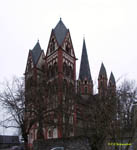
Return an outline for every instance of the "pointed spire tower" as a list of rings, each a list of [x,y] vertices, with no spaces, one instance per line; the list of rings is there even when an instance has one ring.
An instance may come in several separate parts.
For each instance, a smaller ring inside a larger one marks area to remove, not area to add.
[[[42,59],[45,55],[44,56],[44,51],[42,50],[40,45],[39,41],[39,39],[32,50],[29,50],[29,52],[27,62],[25,73],[26,74],[30,73],[31,72],[32,74],[32,70],[34,72],[36,72],[37,68],[41,67],[42,66],[38,64],[40,63],[40,64],[44,63],[44,60]],[[40,59],[41,57],[41,61]]]
[[[111,72],[108,85],[109,94],[113,95],[111,96],[115,95],[116,91],[116,84],[114,76],[112,72]]]
[[[115,79],[113,74],[112,71],[109,79],[109,86],[115,86],[116,82],[115,83]]]
[[[67,29],[65,25],[62,20],[63,19],[60,19],[56,26],[52,29],[50,37],[49,42],[47,49],[45,61],[46,61],[47,71],[48,88],[49,90],[47,94],[49,96],[47,96],[50,102],[51,97],[54,97],[56,102],[55,103],[64,107],[64,106],[66,102],[66,98],[67,100],[69,95],[71,98],[75,91],[76,71],[76,59],[74,50],[72,42],[70,33],[68,27]],[[60,126],[57,126],[57,136],[60,138],[64,136],[64,134],[69,135],[69,134],[65,132],[69,132],[70,131],[66,131],[63,126],[63,118],[61,117],[65,117],[61,114],[58,114],[57,116]],[[53,91],[53,89],[56,89],[56,92],[53,92],[51,96],[51,94],[51,91]],[[72,98],[69,99],[73,100]]]
[[[79,75],[79,80],[78,78],[79,82],[79,91],[80,93],[85,95],[86,94],[93,94],[93,85],[91,76],[89,64],[87,52],[86,46],[85,39],[83,39],[83,46],[82,50],[81,61]]]
[[[107,93],[107,75],[105,67],[103,63],[102,62],[101,66],[98,78],[98,87],[99,95],[101,96],[105,96]]]

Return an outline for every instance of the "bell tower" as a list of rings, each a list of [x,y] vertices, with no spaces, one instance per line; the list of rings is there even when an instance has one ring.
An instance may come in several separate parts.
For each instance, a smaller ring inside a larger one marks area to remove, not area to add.
[[[89,64],[87,52],[86,46],[85,39],[83,41],[83,45],[81,59],[80,69],[79,73],[78,86],[78,92],[82,95],[87,95],[92,94],[93,96],[93,84],[91,76]]]
[[[69,29],[68,30],[60,18],[58,23],[54,29],[52,29],[52,30],[48,46],[46,55],[46,59],[47,73],[48,79],[49,101],[51,101],[51,99],[55,99],[53,101],[55,107],[62,106],[63,106],[62,109],[67,106],[68,101],[70,101],[71,97],[75,91],[76,71],[76,59],[72,42],[70,34]],[[58,126],[57,133],[58,131],[57,135],[59,138],[64,136],[64,132],[68,133],[67,132],[63,127],[64,126]],[[68,120],[66,116],[62,113],[57,116],[57,121],[58,119],[59,124],[63,124],[63,120],[65,122],[64,120]],[[68,108],[64,110],[68,111],[67,110]]]

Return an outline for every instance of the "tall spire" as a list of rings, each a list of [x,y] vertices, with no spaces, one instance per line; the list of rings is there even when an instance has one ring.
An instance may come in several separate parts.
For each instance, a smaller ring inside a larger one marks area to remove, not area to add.
[[[106,70],[104,66],[103,62],[102,62],[99,74],[99,78],[101,76],[103,76],[107,78],[107,75]]]
[[[85,41],[85,39],[83,39],[83,46],[81,58],[80,70],[79,74],[79,78],[80,80],[84,80],[85,78],[90,81],[92,80],[90,70],[88,58],[86,46]]]
[[[111,71],[110,79],[109,77],[108,90],[109,90],[108,93],[110,96],[115,96],[116,94],[116,84],[114,76],[112,72]]]
[[[61,17],[58,23],[54,29],[53,30],[54,33],[57,41],[60,47],[62,44],[63,40],[64,40],[66,35],[68,31],[68,30],[62,21]]]
[[[98,78],[98,87],[99,95],[102,96],[106,96],[107,94],[107,75],[105,67],[103,63],[102,62],[101,66]]]
[[[114,76],[112,72],[111,73],[109,81],[109,84],[115,85],[116,84]]]

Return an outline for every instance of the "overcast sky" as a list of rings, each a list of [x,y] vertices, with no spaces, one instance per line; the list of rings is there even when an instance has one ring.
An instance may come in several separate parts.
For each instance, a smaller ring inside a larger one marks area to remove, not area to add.
[[[97,81],[98,75],[102,61],[107,69],[108,78],[112,70],[116,79],[122,76],[132,79],[137,79],[137,0],[1,0],[0,3],[0,70],[1,68],[0,77],[0,83],[5,79],[9,79],[12,75],[23,76],[25,69],[28,53],[29,49],[32,49],[35,45],[38,39],[42,48],[46,52],[49,39],[51,33],[51,29],[55,27],[61,17],[66,27],[70,29],[71,36],[76,56],[79,60],[77,62],[77,77],[79,72],[79,67],[83,41],[83,36],[85,37],[89,60],[91,72],[92,77],[94,81]]]
[[[41,46],[46,52],[49,39],[51,33],[51,29],[55,27],[61,17],[66,27],[70,29],[73,44],[76,56],[79,60],[77,62],[77,74],[79,71],[79,67],[82,48],[83,36],[85,36],[92,77],[95,81],[97,78],[101,63],[104,62],[109,77],[111,70],[112,70],[117,80],[121,76],[125,76],[136,80],[137,74],[137,68],[136,70],[137,62],[137,0],[93,0],[95,1],[87,0],[18,0],[1,0],[0,9],[0,66],[1,70],[0,77],[0,81],[10,77],[13,75],[22,76],[25,70],[26,63],[27,59],[28,51],[34,47],[39,38]]]

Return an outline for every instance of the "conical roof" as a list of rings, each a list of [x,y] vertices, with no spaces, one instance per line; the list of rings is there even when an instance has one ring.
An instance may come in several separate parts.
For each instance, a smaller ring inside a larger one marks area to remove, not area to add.
[[[36,64],[40,56],[41,52],[42,52],[41,47],[39,43],[39,40],[34,47],[31,52],[32,52],[32,55],[33,63]]]
[[[99,78],[101,76],[107,77],[107,75],[105,67],[103,63],[102,62],[99,74]]]
[[[90,70],[88,58],[86,46],[85,42],[85,38],[83,41],[83,45],[81,59],[80,70],[79,75],[79,79],[81,80],[85,80],[83,79],[87,78],[87,80],[91,81],[92,80]]]
[[[63,42],[68,31],[68,30],[62,21],[60,17],[60,20],[56,26],[53,30],[54,33],[57,41],[60,47],[62,45],[62,41]]]
[[[114,86],[116,84],[114,76],[112,72],[111,73],[109,81],[109,84],[111,82]]]

